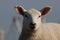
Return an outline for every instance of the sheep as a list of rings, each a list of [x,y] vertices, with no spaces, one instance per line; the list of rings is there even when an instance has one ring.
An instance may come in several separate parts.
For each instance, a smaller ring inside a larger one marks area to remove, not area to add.
[[[6,35],[5,35],[8,31],[8,29],[4,28],[0,28],[0,40],[5,40]]]
[[[47,6],[40,10],[37,10],[33,8],[29,10],[24,9],[22,6],[15,6],[16,11],[21,15],[23,16],[23,25],[21,35],[20,35],[18,40],[60,40],[60,31],[59,33],[60,29],[60,24],[56,23],[46,23],[42,22],[43,18],[51,9],[51,7]]]
[[[22,23],[19,22],[22,21],[22,20],[19,21],[19,17],[18,16],[14,16],[13,18],[13,22],[15,25],[17,29],[19,34],[20,34],[21,30],[22,26],[21,28],[22,24],[21,26]]]

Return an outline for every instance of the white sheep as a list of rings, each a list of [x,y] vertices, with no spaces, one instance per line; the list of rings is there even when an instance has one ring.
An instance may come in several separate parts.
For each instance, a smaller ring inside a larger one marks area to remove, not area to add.
[[[20,35],[21,29],[22,28],[22,25],[21,24],[23,23],[21,21],[23,21],[21,20],[19,21],[19,17],[18,16],[15,16],[13,17],[13,21]],[[21,22],[21,23],[20,23]]]
[[[45,7],[41,10],[37,10],[33,8],[28,11],[26,10],[21,6],[17,6],[15,7],[17,12],[19,12],[19,15],[20,13],[23,17],[23,26],[21,34],[19,38],[19,40],[60,40],[60,24],[56,23],[44,23],[42,22],[43,18],[43,16],[44,16],[48,13],[51,8],[52,7]]]

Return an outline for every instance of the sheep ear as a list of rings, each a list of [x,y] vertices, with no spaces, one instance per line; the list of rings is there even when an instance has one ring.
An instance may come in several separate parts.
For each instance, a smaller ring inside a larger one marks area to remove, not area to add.
[[[42,14],[40,15],[43,16],[45,15],[50,11],[51,7],[45,7],[41,10],[40,10]]]
[[[16,11],[20,14],[23,15],[25,14],[23,13],[27,11],[21,6],[15,6]]]

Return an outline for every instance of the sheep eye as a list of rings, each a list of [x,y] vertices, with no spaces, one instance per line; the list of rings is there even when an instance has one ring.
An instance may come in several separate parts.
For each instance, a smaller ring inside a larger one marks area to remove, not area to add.
[[[28,17],[26,14],[25,17]]]
[[[39,17],[40,17],[40,16],[39,15]]]

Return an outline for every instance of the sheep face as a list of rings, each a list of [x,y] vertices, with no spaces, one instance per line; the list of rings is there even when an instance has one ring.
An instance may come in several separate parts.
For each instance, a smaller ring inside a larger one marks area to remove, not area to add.
[[[42,22],[41,21],[41,17],[45,15],[46,13],[47,15],[47,13],[50,9],[50,7],[45,7],[41,10],[39,11],[35,9],[32,9],[28,11],[26,10],[21,6],[16,6],[15,9],[16,7],[16,11],[20,13],[23,17],[23,27],[26,31],[26,29],[29,30],[36,30],[40,27]]]
[[[39,11],[35,9],[32,9],[24,13],[23,20],[23,24],[24,28],[26,28],[28,30],[37,30],[39,27],[41,23],[41,12],[39,12]]]

